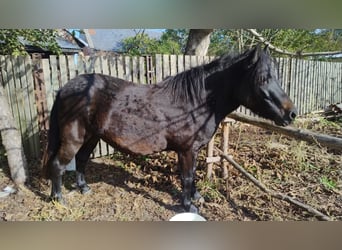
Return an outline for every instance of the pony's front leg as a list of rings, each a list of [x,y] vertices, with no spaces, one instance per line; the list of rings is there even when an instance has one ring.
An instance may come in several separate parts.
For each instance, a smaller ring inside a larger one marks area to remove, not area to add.
[[[179,152],[178,155],[178,159],[181,172],[182,187],[183,189],[182,197],[182,201],[183,205],[187,211],[194,213],[198,213],[198,209],[191,201],[191,197],[196,195],[198,193],[194,187],[194,178],[195,170],[194,172],[195,158],[195,154],[191,151],[187,151],[185,152]]]

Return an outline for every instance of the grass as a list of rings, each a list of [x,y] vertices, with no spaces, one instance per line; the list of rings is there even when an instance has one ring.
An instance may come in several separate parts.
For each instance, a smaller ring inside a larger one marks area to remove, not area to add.
[[[329,190],[336,189],[337,187],[337,182],[333,181],[335,180],[330,179],[326,176],[323,176],[319,178],[320,183],[327,189]]]
[[[197,183],[197,187],[204,199],[209,201],[220,202],[225,199],[224,195],[219,191],[221,189],[222,185],[222,180],[220,179],[212,179],[210,180],[206,179],[202,179],[204,180],[199,180]]]

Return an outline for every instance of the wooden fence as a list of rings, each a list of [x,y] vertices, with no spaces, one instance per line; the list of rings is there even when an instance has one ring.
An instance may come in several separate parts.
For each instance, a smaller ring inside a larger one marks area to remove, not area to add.
[[[57,90],[69,80],[79,74],[95,72],[115,76],[142,84],[152,84],[160,81],[167,76],[176,74],[195,66],[212,61],[213,57],[204,57],[181,55],[162,55],[138,57],[104,55],[89,57],[79,56],[51,56],[46,59],[31,57],[0,56],[0,79],[6,90],[11,106],[12,111],[22,135],[26,155],[30,158],[41,158],[41,150],[45,147],[46,135],[48,128],[48,117]],[[342,102],[342,62],[328,62],[314,61],[286,58],[279,58],[279,74],[282,81],[282,86],[298,107],[300,115],[322,108],[331,103]],[[95,151],[93,156],[104,156],[112,153],[113,149],[101,141]],[[249,114],[248,110],[241,107],[238,111]]]

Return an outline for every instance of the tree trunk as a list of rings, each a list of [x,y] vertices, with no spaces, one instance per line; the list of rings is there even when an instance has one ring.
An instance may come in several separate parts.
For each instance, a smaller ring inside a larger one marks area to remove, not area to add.
[[[213,31],[213,29],[190,29],[186,47],[185,50],[185,54],[188,55],[194,55],[205,56],[207,53],[209,47],[210,41],[210,35]]]
[[[1,134],[2,142],[5,148],[7,154],[7,158],[9,166],[12,179],[16,184],[24,184],[27,179],[27,164],[22,145],[21,135],[17,128],[8,103],[3,86],[0,82],[0,130]]]

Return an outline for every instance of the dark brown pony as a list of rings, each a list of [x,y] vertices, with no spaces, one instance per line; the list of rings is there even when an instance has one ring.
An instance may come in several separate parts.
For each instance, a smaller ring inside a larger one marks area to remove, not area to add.
[[[76,172],[77,184],[83,194],[90,189],[85,180],[85,167],[91,153],[101,138],[116,149],[129,153],[146,155],[165,150],[172,150],[178,153],[178,160],[181,174],[183,198],[182,203],[187,211],[198,212],[197,208],[191,203],[191,198],[195,199],[201,197],[195,188],[194,178],[196,167],[196,159],[198,151],[207,144],[226,115],[243,105],[259,115],[272,120],[278,125],[287,126],[296,116],[296,108],[280,86],[275,62],[271,57],[267,48],[263,49],[258,46],[237,56],[225,55],[207,64],[196,67],[168,78],[161,82],[153,85],[140,85],[117,78],[100,74],[87,74],[78,76],[70,81],[58,91],[50,116],[50,128],[48,136],[48,147],[45,155],[44,166],[46,177],[52,180],[51,198],[61,201],[62,197],[61,191],[62,177],[68,163],[76,156]]]

